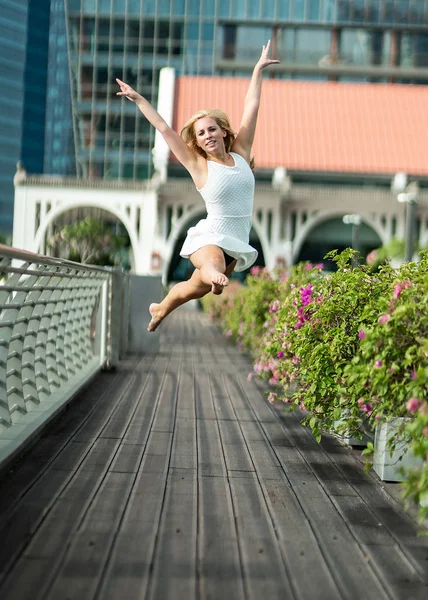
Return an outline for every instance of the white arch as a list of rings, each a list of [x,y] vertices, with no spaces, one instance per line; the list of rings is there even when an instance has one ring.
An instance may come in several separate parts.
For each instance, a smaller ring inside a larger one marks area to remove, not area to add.
[[[87,200],[85,201],[76,201],[65,206],[62,205],[48,212],[40,224],[34,239],[35,252],[39,252],[47,230],[48,226],[56,220],[59,216],[76,208],[99,208],[114,215],[122,223],[126,230],[130,239],[133,256],[132,264],[135,265],[136,253],[138,246],[138,242],[135,231],[128,217],[122,212],[112,207],[107,207],[100,202]]]
[[[166,255],[164,262],[164,267],[162,273],[162,281],[166,282],[171,261],[173,257],[174,248],[178,239],[180,234],[186,229],[190,221],[200,214],[202,219],[204,214],[206,214],[202,206],[198,206],[183,214],[181,218],[177,220],[177,221],[168,238],[166,246]],[[266,263],[266,250],[268,246],[268,243],[265,235],[256,219],[253,219],[252,225],[259,239],[265,260]]]
[[[336,210],[326,213],[322,213],[308,219],[299,229],[296,233],[296,236],[293,245],[292,259],[294,264],[299,254],[304,242],[305,242],[311,230],[321,223],[336,217],[343,217],[347,212],[343,210]],[[361,220],[374,230],[383,244],[387,243],[387,239],[384,231],[379,227],[377,223],[373,223],[369,218],[359,213]]]

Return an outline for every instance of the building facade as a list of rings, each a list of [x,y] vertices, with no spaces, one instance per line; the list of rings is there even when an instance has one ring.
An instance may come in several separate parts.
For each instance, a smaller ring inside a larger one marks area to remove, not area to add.
[[[66,17],[64,0],[51,0],[50,13],[48,70],[46,101],[46,117],[43,171],[29,171],[31,172],[70,176],[76,174],[76,161],[73,128],[71,90],[70,79],[70,65],[68,51]]]
[[[21,156],[22,123],[24,104],[24,77],[27,31],[28,3],[15,0],[0,0],[0,83],[1,89],[9,92],[0,94],[0,233],[4,234],[11,230],[12,223],[14,190],[13,183],[13,177],[16,170],[16,165]]]
[[[273,52],[282,62],[269,77],[338,81],[428,83],[428,0],[187,0],[65,0],[67,20],[78,177],[141,180],[153,175],[152,149],[154,142],[154,131],[132,104],[117,97],[116,76],[131,84],[153,104],[157,101],[160,68],[173,67],[178,75],[199,75],[248,76],[266,39],[272,39]]]
[[[50,0],[42,3],[32,0],[0,0],[0,83],[2,91],[0,99],[0,234],[7,236],[12,230],[14,192],[13,179],[18,161],[22,162],[29,171],[39,173],[43,171],[43,164],[46,110],[46,94]]]

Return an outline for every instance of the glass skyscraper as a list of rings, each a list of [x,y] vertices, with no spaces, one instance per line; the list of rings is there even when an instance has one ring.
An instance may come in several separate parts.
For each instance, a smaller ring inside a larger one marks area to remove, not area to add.
[[[64,0],[51,0],[49,39],[48,75],[47,82],[46,112],[45,145],[43,172],[48,174],[71,175],[76,175],[76,162],[73,131],[72,108],[72,103],[70,83],[70,65],[68,53],[67,32]]]
[[[134,105],[117,97],[116,76],[131,84],[153,104],[157,101],[159,70],[165,66],[175,67],[177,74],[204,75],[248,76],[263,44],[270,37],[274,54],[281,60],[281,64],[270,77],[320,80],[424,83],[428,81],[428,0],[83,0],[65,0],[67,19],[77,165],[78,176],[87,177],[143,179],[152,175],[153,130]]]
[[[0,234],[9,234],[12,229],[14,191],[13,180],[17,163],[20,160],[28,171],[39,173],[43,171],[43,165],[46,107],[46,91],[50,1],[42,2],[35,0],[0,0],[0,84],[2,92],[0,96]]]
[[[0,233],[4,234],[11,231],[12,225],[13,203],[13,176],[16,170],[16,163],[21,159],[22,121],[23,117],[25,88],[24,81],[27,31],[28,3],[15,0],[0,0],[0,84],[2,92],[0,96]]]

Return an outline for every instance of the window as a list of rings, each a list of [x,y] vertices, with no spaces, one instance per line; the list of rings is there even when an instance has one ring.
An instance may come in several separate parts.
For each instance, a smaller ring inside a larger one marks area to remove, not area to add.
[[[223,59],[234,59],[236,56],[236,36],[237,34],[236,29],[236,25],[225,25],[223,28]]]

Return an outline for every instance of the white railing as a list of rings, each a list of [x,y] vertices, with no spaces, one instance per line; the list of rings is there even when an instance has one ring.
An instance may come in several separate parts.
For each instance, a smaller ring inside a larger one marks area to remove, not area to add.
[[[116,288],[113,294],[113,282],[123,281],[119,274],[107,268],[88,266],[17,250],[0,245],[0,466],[4,466],[12,457],[36,436],[40,431],[101,368],[113,366],[118,356],[118,340],[112,340],[112,333],[119,334],[117,307],[113,306],[114,298],[119,296]]]

